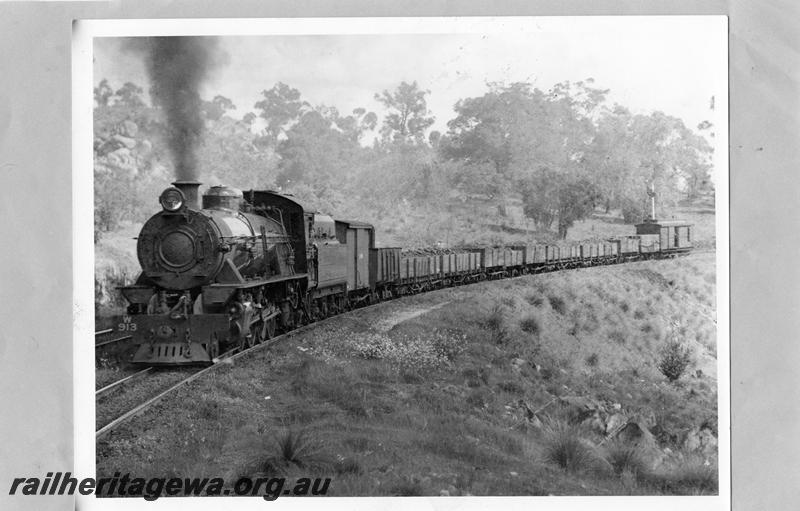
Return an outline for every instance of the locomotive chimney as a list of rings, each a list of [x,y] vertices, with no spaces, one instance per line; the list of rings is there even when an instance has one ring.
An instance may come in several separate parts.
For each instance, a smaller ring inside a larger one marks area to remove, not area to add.
[[[200,209],[199,196],[199,188],[201,184],[199,181],[181,180],[177,180],[171,184],[179,189],[184,195],[187,207],[194,209]]]

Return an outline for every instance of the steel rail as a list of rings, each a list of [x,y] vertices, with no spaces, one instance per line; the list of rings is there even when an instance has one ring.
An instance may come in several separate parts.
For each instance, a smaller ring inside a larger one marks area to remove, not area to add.
[[[384,301],[375,304],[355,309],[304,325],[244,350],[237,348],[229,351],[217,358],[217,362],[191,375],[115,419],[96,431],[96,440],[101,438],[115,428],[141,413],[167,395],[208,373],[247,354],[271,347],[281,341],[289,339],[297,335],[322,325],[331,320],[344,317],[382,305]]]
[[[131,382],[132,381],[141,377],[148,373],[154,368],[148,367],[143,370],[128,376],[97,390],[96,391],[96,398],[104,394],[113,389]]]
[[[98,343],[95,344],[95,348],[101,347],[110,344],[132,339],[132,335],[128,335],[122,337],[105,341]]]

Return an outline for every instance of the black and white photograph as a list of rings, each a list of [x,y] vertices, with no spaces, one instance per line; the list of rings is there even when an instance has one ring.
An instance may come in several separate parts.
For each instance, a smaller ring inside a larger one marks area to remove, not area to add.
[[[77,160],[89,166],[75,179],[76,227],[92,233],[75,277],[94,289],[93,303],[83,303],[84,338],[75,338],[76,459],[97,481],[92,507],[127,498],[184,502],[190,497],[229,498],[234,506],[300,497],[537,497],[534,505],[545,507],[569,497],[611,497],[616,509],[637,508],[645,497],[687,496],[686,509],[725,509],[730,489],[728,276],[728,28],[725,16],[556,16],[552,17],[241,20],[91,20],[77,23],[75,95],[82,105]],[[647,499],[666,510],[676,501]]]

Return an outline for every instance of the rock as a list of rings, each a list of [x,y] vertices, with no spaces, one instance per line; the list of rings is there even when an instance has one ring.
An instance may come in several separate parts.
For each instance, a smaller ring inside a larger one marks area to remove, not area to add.
[[[630,420],[621,428],[615,436],[618,440],[626,444],[637,448],[647,460],[651,468],[656,468],[663,462],[665,455],[658,447],[657,443],[653,435],[643,423],[635,420]]]
[[[570,423],[580,423],[594,416],[599,406],[592,400],[588,398],[579,396],[565,396],[558,399],[559,400],[560,405],[565,408]]]
[[[694,428],[688,432],[683,442],[683,450],[691,452],[700,452],[706,455],[715,455],[718,445],[718,440],[711,430],[706,428]]]
[[[130,120],[124,120],[119,126],[120,132],[123,136],[127,137],[131,137],[131,138],[136,136],[138,132],[138,127],[136,123]]]
[[[599,414],[591,418],[590,427],[596,432],[601,434],[605,433],[607,427],[606,423]]]
[[[606,422],[605,434],[611,434],[621,427],[627,420],[625,416],[621,414],[617,413],[610,416]]]
[[[114,141],[129,149],[133,149],[137,145],[137,141],[133,138],[127,137],[120,135],[114,135],[112,138]]]
[[[656,444],[655,439],[645,425],[639,422],[633,420],[627,422],[618,432],[616,435],[617,438],[626,443],[637,447],[646,448],[654,447]]]

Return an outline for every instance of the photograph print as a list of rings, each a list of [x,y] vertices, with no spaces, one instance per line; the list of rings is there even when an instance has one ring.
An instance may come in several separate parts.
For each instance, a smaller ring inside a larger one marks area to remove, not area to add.
[[[228,21],[218,33],[181,33],[165,22],[163,34],[106,31],[91,38],[93,187],[95,357],[94,361],[96,477],[108,479],[99,497],[241,496],[269,500],[302,496],[718,496],[727,477],[727,341],[717,329],[718,306],[728,305],[718,286],[729,277],[719,267],[728,234],[717,227],[729,211],[719,202],[727,192],[727,30],[724,16],[629,16],[396,20],[270,20],[257,35]]]

